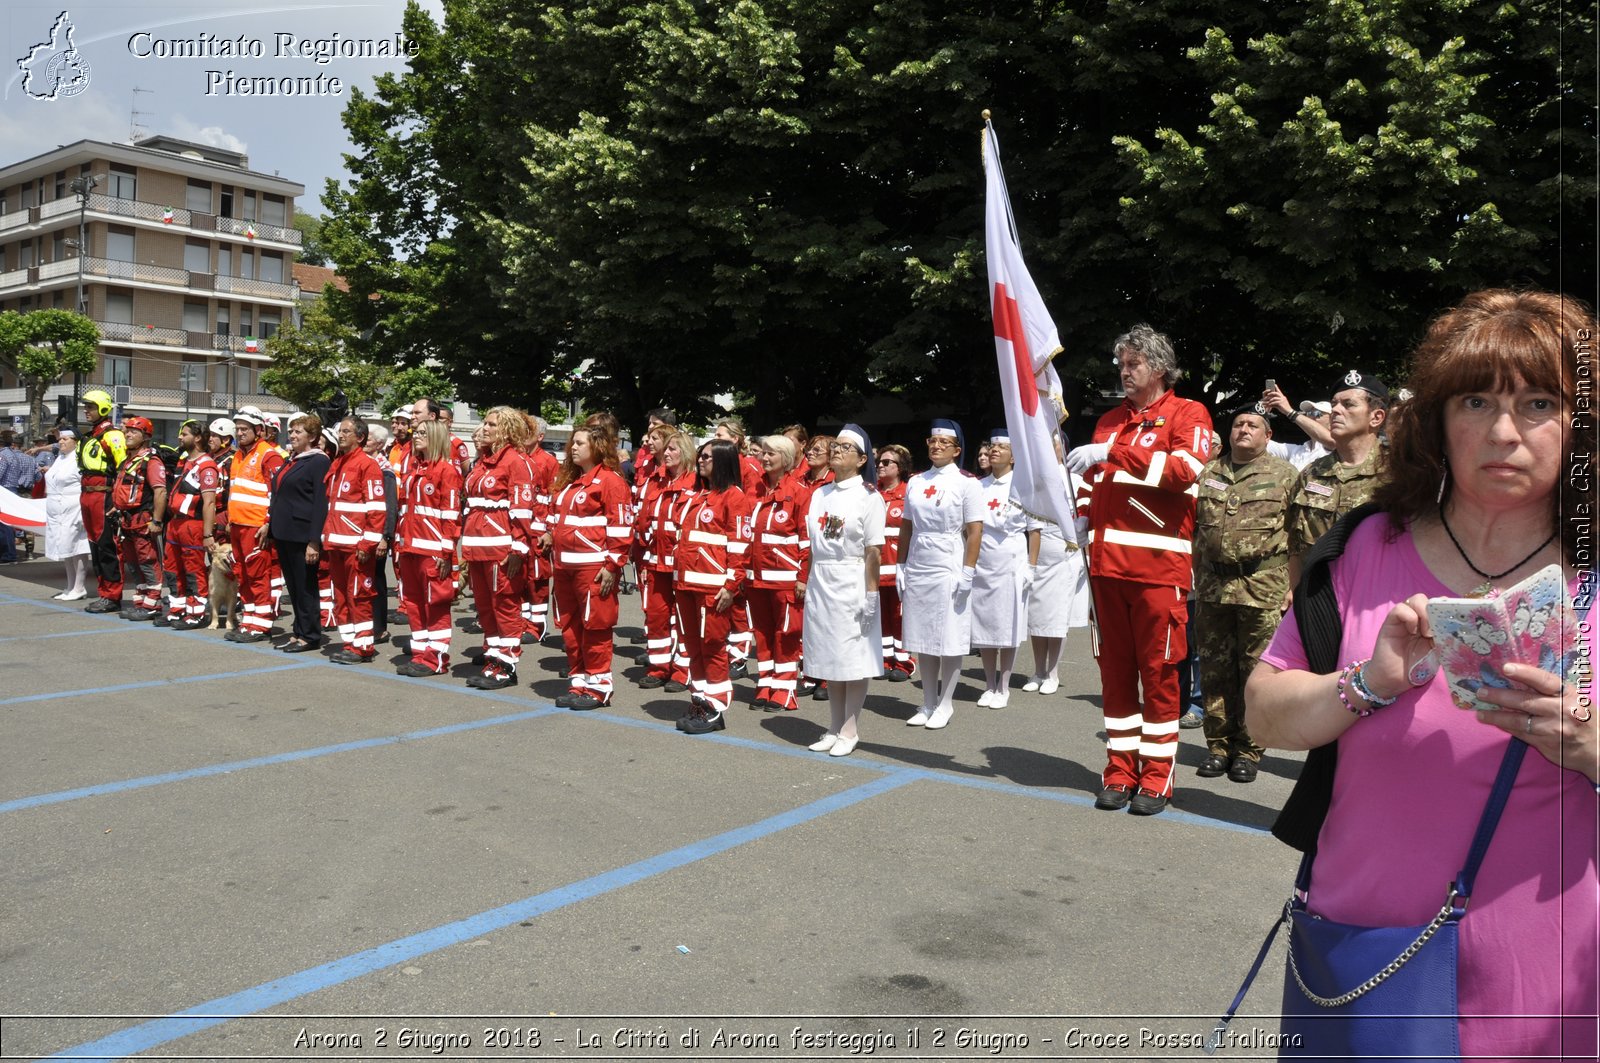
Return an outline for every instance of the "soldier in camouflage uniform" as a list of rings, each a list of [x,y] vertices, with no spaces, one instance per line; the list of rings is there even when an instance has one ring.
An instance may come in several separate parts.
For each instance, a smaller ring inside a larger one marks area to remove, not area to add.
[[[1289,593],[1287,516],[1298,474],[1290,463],[1265,452],[1272,433],[1263,407],[1259,404],[1234,413],[1228,454],[1209,461],[1199,476],[1194,552],[1205,735],[1209,756],[1196,773],[1202,777],[1229,776],[1234,782],[1254,781],[1264,749],[1251,740],[1243,725],[1245,683],[1279,624]]]
[[[1303,470],[1291,498],[1289,525],[1290,584],[1297,583],[1303,556],[1340,516],[1371,500],[1384,474],[1384,456],[1380,435],[1386,418],[1390,395],[1382,380],[1351,369],[1342,379],[1342,389],[1334,393],[1328,428],[1334,443],[1334,452],[1315,461]]]

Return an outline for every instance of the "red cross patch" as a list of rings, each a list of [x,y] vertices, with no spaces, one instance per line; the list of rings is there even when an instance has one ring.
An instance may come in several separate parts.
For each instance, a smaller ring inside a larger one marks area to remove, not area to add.
[[[930,486],[925,489],[924,494],[926,498],[932,498],[937,492],[937,488],[933,486]]]
[[[996,511],[1000,507],[1000,503],[998,499],[990,499],[987,504],[988,508],[992,511]]]

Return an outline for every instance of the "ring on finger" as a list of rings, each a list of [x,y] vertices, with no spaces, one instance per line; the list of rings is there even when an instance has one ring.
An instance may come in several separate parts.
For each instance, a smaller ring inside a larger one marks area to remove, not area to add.
[[[1531,715],[1526,716],[1525,733],[1531,735],[1533,730],[1534,717]]]
[[[1573,707],[1569,710],[1574,719],[1580,722],[1587,723],[1592,719],[1592,713],[1590,709],[1587,705],[1579,705]]]

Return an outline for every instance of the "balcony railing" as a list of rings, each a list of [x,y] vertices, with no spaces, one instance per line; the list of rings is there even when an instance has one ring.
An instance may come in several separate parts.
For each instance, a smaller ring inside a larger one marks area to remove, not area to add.
[[[191,347],[191,333],[185,330],[116,322],[96,321],[103,339],[124,342],[158,344],[170,346]]]
[[[216,231],[249,237],[251,231],[255,238],[300,245],[304,238],[300,230],[272,225],[257,221],[218,217],[215,221]]]
[[[303,233],[297,229],[236,218],[222,218],[169,205],[91,193],[86,209],[93,214],[137,219],[206,232],[217,232],[298,246],[303,245]],[[28,208],[0,215],[0,232],[69,215],[80,210],[79,198],[72,196],[49,201],[36,208]],[[247,236],[247,230],[254,232],[254,237]]]
[[[21,210],[0,214],[0,232],[25,225],[29,222],[30,211],[25,208]]]
[[[30,270],[20,269],[7,272],[0,273],[0,290],[13,286],[27,283]]]
[[[220,293],[229,293],[267,299],[293,300],[295,291],[292,286],[274,282],[217,275],[215,279],[215,290]]]

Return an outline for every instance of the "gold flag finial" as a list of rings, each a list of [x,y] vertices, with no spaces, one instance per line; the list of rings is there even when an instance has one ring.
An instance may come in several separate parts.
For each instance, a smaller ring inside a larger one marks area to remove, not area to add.
[[[991,117],[991,111],[987,108],[982,111],[982,117],[985,122],[990,121]]]

